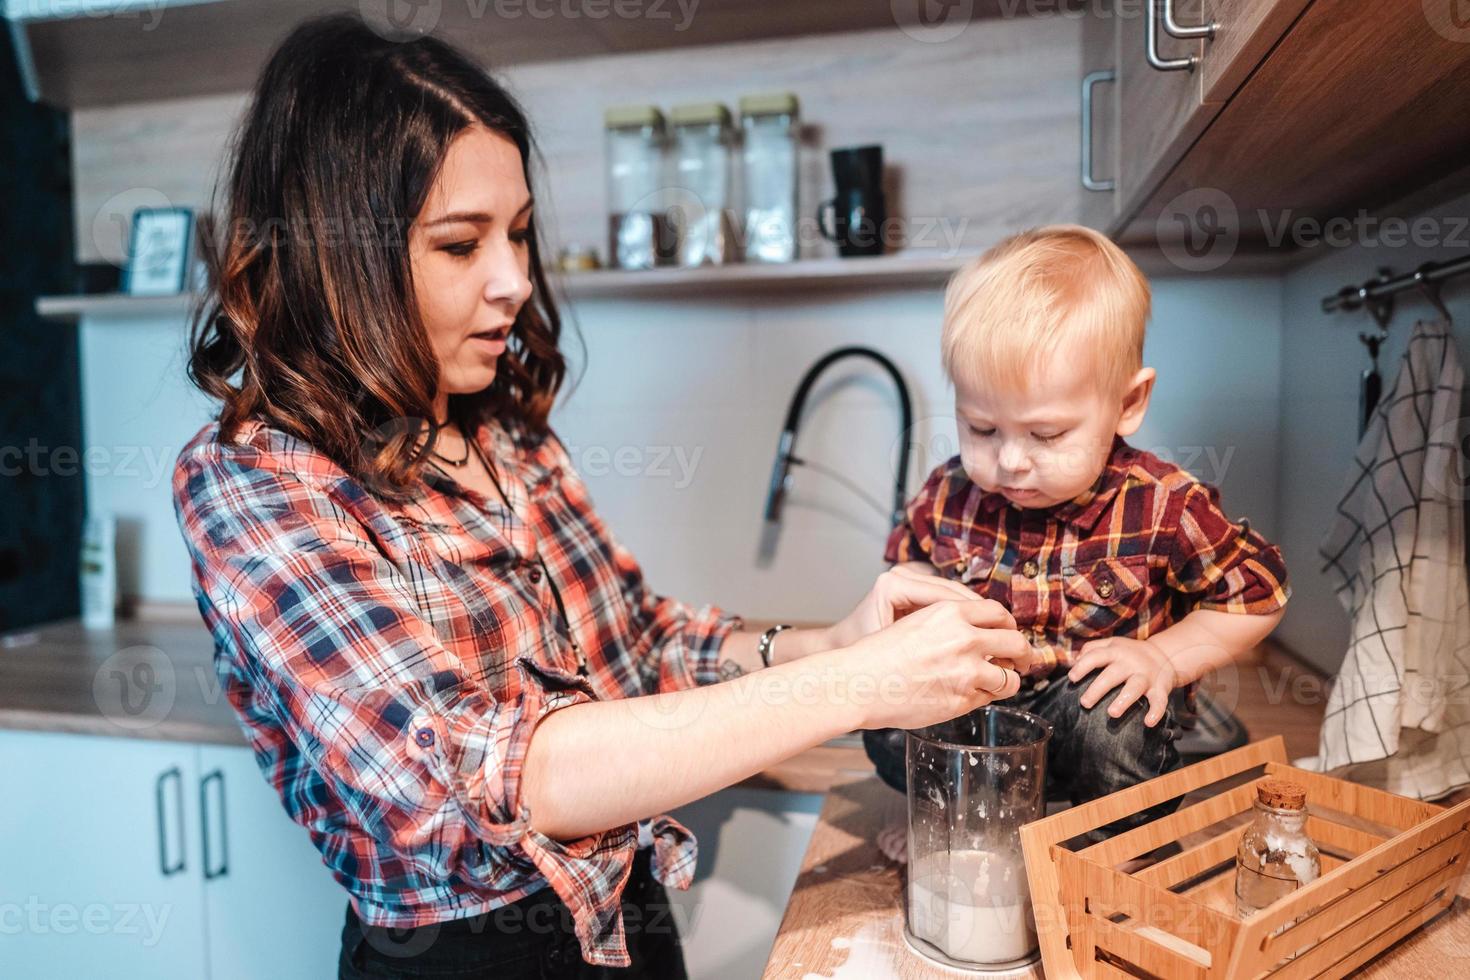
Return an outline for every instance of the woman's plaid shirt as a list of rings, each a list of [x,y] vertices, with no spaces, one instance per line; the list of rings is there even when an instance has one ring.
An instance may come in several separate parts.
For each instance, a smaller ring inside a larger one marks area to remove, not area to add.
[[[176,513],[191,555],[195,598],[216,642],[216,666],[258,762],[291,817],[305,828],[365,923],[406,928],[466,917],[515,901],[549,883],[571,909],[585,961],[606,966],[629,965],[620,898],[640,836],[635,823],[567,842],[550,839],[533,828],[519,791],[522,765],[533,726],[551,710],[595,699],[627,698],[718,682],[718,648],[739,619],[708,606],[697,610],[650,592],[636,562],[603,525],[559,440],[528,441],[493,425],[479,430],[480,444],[512,479],[502,481],[513,512],[430,470],[414,504],[386,505],[309,444],[256,420],[222,444],[216,422],[204,427],[180,454],[172,481]],[[671,887],[687,888],[695,866],[696,843],[687,828],[664,814],[643,823],[654,839],[654,875]],[[538,555],[559,587],[570,623],[563,626]]]
[[[1147,639],[1196,609],[1266,615],[1283,607],[1290,595],[1282,553],[1245,522],[1231,521],[1220,508],[1218,490],[1185,471],[1117,438],[1095,487],[1067,503],[1041,510],[1018,508],[999,493],[986,493],[969,480],[957,456],[933,471],[888,540],[884,557],[890,562],[921,561],[1007,607],[1040,655],[1029,676],[1039,680],[1071,665],[1085,642],[1112,636]]]

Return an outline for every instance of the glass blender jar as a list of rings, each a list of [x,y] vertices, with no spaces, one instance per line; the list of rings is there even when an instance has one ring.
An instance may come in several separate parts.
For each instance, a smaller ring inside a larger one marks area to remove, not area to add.
[[[991,705],[943,723],[907,733],[908,866],[904,938],[922,955],[960,969],[1006,970],[1036,961],[1038,946],[1019,834],[1020,826],[1044,815],[1045,761],[1052,726],[1039,717],[1017,709]]]

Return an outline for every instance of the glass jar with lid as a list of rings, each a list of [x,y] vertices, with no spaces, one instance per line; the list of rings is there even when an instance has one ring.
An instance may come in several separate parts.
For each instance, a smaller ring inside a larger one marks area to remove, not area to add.
[[[728,263],[737,259],[732,206],[733,168],[733,132],[729,110],[717,101],[679,105],[671,108],[673,173],[673,186],[669,195],[667,212],[676,234],[679,266],[691,266]]]
[[[669,264],[674,253],[662,196],[667,185],[665,162],[667,134],[664,116],[657,107],[650,105],[628,105],[608,108],[605,112],[605,141],[609,238],[608,245],[609,265],[615,268],[636,269]]]
[[[798,258],[797,232],[799,165],[799,112],[797,96],[788,92],[744,96],[739,101],[742,135],[743,220],[746,262],[787,262]]]
[[[1316,879],[1322,873],[1319,850],[1306,832],[1307,811],[1305,786],[1291,780],[1271,778],[1257,783],[1253,819],[1238,845],[1236,885],[1237,913],[1243,917],[1260,910]]]

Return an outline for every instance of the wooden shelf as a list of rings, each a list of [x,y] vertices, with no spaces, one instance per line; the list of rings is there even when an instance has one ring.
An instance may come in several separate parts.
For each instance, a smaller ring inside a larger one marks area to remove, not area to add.
[[[973,256],[963,253],[951,256],[929,257],[898,255],[844,259],[834,258],[806,260],[787,264],[745,264],[687,269],[665,268],[638,271],[608,270],[552,274],[562,296],[571,299],[648,299],[759,296],[801,290],[940,288],[949,275]],[[84,317],[133,319],[186,316],[195,298],[193,293],[154,297],[139,297],[113,293],[89,295],[39,297],[36,304],[37,313],[46,319],[74,325]]]
[[[108,293],[103,294],[37,297],[35,310],[43,318],[66,324],[76,324],[84,317],[100,317],[134,319],[186,316],[195,294],[187,293],[165,296],[132,296],[124,294]]]
[[[21,71],[32,97],[64,109],[248,91],[270,51],[301,19],[323,12],[360,9],[357,0],[112,0],[106,17],[87,12],[97,5],[70,0],[9,0],[8,10],[20,52]],[[432,16],[431,33],[465,49],[492,70],[512,65],[640,51],[899,27],[890,0],[702,0],[687,14],[672,0],[657,4],[650,2],[635,7],[642,16],[619,16],[615,4],[601,14],[589,8],[582,16],[546,16],[532,4],[506,6],[502,17],[493,3],[444,2]],[[1003,0],[976,0],[971,19],[1003,15]],[[433,14],[435,4],[420,8]]]
[[[728,295],[754,296],[800,289],[915,288],[940,286],[957,269],[973,256],[967,253],[937,256],[901,254],[873,257],[811,259],[782,264],[739,263],[723,266],[637,270],[600,270],[561,274],[564,294],[573,298],[659,298]]]

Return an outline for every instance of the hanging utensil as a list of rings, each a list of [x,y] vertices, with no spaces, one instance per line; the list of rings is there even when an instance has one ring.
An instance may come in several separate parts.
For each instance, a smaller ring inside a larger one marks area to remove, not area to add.
[[[1360,380],[1360,390],[1358,430],[1360,440],[1365,433],[1382,393],[1382,379],[1378,366],[1378,354],[1383,337],[1360,333],[1359,338],[1367,348],[1370,356],[1370,367],[1363,371]]]

